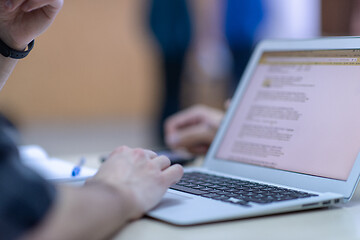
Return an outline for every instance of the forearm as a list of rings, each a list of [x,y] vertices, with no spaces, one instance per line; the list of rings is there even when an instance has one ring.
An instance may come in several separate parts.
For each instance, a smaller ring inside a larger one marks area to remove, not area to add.
[[[63,186],[58,188],[58,197],[53,207],[40,225],[25,237],[25,239],[70,239],[105,239],[109,237],[118,230],[128,221],[134,218],[133,214],[134,210],[132,204],[132,199],[125,193],[120,194],[112,188],[102,184],[94,184],[92,183],[79,188],[75,188]]]
[[[7,58],[3,56],[0,54],[0,90],[1,90],[9,77],[10,76],[18,61],[18,60],[10,58]]]

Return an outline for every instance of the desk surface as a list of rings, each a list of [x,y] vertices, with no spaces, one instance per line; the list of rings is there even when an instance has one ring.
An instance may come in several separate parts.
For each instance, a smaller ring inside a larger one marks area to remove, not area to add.
[[[173,240],[194,239],[200,240],[204,239],[209,240],[244,239],[302,239],[339,239],[343,240],[348,239],[360,239],[360,190],[358,186],[355,194],[350,202],[341,207],[320,209],[267,216],[219,223],[215,223],[188,227],[181,227],[175,226],[145,217],[128,224],[113,238],[117,240],[154,240],[169,239]],[[88,166],[95,167],[99,166],[98,154],[88,155]],[[65,156],[61,158],[71,161],[76,161],[80,158],[73,156]]]

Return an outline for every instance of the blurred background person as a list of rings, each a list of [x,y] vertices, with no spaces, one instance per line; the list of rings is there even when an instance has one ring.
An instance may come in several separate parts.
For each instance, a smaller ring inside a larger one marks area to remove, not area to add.
[[[263,0],[261,1],[228,1],[225,27],[228,46],[232,53],[233,69],[232,80],[230,86],[234,91],[238,84],[251,54],[253,45],[259,40],[265,38],[307,38],[320,36],[320,9],[321,5],[319,0]],[[194,154],[205,154],[211,143],[221,122],[224,112],[221,110],[202,105],[196,105],[180,112],[168,118],[164,126],[167,146],[173,149],[185,149]],[[227,96],[231,97],[232,93]]]
[[[161,146],[163,142],[163,127],[165,119],[181,109],[181,91],[187,57],[191,50],[194,61],[205,74],[203,76],[211,80],[216,79],[222,79],[224,75],[229,75],[230,80],[226,95],[232,95],[235,88],[250,56],[255,40],[258,27],[263,17],[262,0],[248,0],[244,1],[230,0],[195,1],[177,0],[152,0],[148,8],[150,12],[149,19],[151,31],[158,45],[161,58],[161,68],[163,92],[158,123],[159,141]],[[186,75],[193,79],[194,68],[190,66],[191,71]]]
[[[156,128],[160,135],[158,140],[160,145],[163,145],[163,125],[166,118],[171,115],[180,110],[180,96],[181,80],[185,64],[186,53],[187,53],[190,43],[192,28],[190,20],[188,5],[187,0],[151,0],[149,8],[149,26],[158,44],[161,57],[161,84],[163,88],[163,93],[160,110],[160,115],[157,120],[158,124]]]

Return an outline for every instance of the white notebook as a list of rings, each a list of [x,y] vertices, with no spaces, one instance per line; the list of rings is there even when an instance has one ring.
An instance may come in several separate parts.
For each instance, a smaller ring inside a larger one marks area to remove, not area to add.
[[[72,176],[72,172],[76,164],[57,158],[49,157],[46,151],[41,147],[37,145],[26,145],[19,147],[19,151],[21,159],[24,164],[29,167],[48,180],[56,182],[64,182],[81,181],[94,175],[97,171],[97,169],[82,166],[80,172],[76,177]]]

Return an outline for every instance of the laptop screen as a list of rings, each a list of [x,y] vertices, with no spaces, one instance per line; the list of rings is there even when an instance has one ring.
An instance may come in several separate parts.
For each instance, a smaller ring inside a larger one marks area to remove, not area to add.
[[[321,50],[317,51],[296,51],[264,52],[261,57],[239,102],[216,153],[218,159],[233,161],[317,176],[341,180],[347,180],[353,165],[360,150],[360,50]]]

